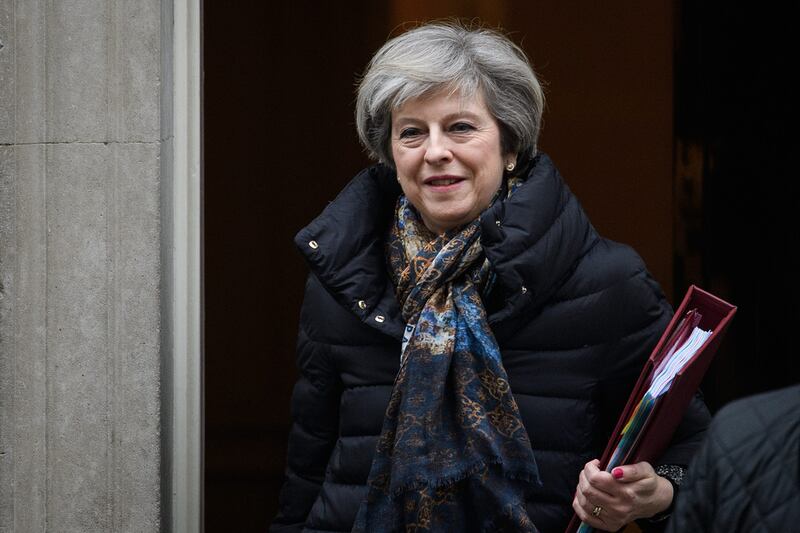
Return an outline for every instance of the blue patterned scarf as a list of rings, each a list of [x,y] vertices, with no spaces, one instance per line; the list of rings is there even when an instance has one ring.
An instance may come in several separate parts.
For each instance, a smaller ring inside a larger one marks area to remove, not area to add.
[[[379,532],[408,531],[450,532],[467,531],[537,532],[525,509],[525,492],[540,479],[529,439],[522,422],[501,359],[499,348],[489,327],[480,292],[493,274],[480,246],[480,224],[478,220],[436,238],[427,228],[404,196],[398,200],[395,222],[388,241],[388,261],[407,325],[399,372],[396,378],[369,477],[367,498],[360,508],[353,531]]]

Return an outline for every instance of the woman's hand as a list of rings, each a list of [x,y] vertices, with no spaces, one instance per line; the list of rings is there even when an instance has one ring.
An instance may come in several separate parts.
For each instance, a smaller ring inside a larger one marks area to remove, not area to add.
[[[668,508],[673,498],[673,488],[669,481],[657,475],[649,463],[643,462],[614,468],[611,473],[599,470],[599,460],[595,459],[587,463],[581,472],[575,497],[572,506],[579,518],[584,522],[599,530],[616,531],[636,519],[652,516]]]

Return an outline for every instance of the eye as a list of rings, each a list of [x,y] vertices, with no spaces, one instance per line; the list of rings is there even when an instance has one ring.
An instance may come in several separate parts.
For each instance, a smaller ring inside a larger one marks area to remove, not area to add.
[[[419,135],[421,131],[417,128],[409,127],[410,128],[405,128],[400,131],[399,138],[402,139],[409,139]]]
[[[464,122],[458,122],[451,125],[450,130],[456,133],[464,133],[469,132],[475,130],[475,127],[471,124]]]

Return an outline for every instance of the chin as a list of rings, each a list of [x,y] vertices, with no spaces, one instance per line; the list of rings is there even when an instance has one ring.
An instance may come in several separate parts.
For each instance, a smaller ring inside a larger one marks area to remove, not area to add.
[[[433,222],[433,226],[441,231],[434,231],[438,233],[442,233],[461,226],[465,225],[471,221],[472,219],[465,217],[452,217],[454,218],[442,219],[438,219]]]

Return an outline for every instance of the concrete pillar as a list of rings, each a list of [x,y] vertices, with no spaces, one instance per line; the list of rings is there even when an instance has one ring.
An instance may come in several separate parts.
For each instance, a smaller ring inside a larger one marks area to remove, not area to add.
[[[161,529],[160,326],[162,127],[162,50],[164,37],[162,0],[0,0],[0,284],[0,532],[147,532]]]

